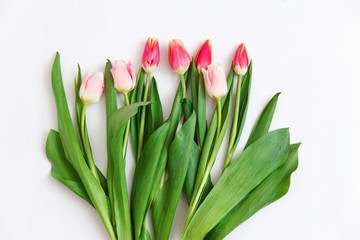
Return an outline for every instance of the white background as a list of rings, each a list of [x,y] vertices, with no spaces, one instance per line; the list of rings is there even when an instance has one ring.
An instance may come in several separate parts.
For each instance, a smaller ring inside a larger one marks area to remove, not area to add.
[[[64,83],[71,108],[74,100],[73,80],[76,75],[76,64],[80,63],[84,70],[103,71],[106,59],[121,59],[130,60],[139,68],[144,44],[148,36],[158,37],[160,43],[161,59],[159,67],[154,74],[157,78],[166,118],[169,113],[172,101],[179,79],[169,68],[167,58],[167,42],[173,38],[181,38],[192,57],[204,40],[210,38],[213,43],[213,60],[222,64],[227,72],[238,43],[245,42],[248,50],[249,57],[253,59],[253,81],[248,116],[241,142],[235,156],[239,154],[247,136],[262,108],[277,90],[281,93],[272,128],[290,127],[291,142],[302,142],[299,154],[299,168],[293,175],[289,193],[278,201],[263,209],[229,235],[226,239],[330,239],[360,239],[360,158],[358,149],[360,144],[360,86],[360,1],[298,1],[290,0],[256,1],[156,1],[104,1],[100,2],[60,0],[55,1],[27,0],[20,1],[0,0],[0,95],[1,105],[0,144],[1,148],[0,201],[0,240],[22,239],[47,240],[86,239],[97,240],[109,238],[96,212],[81,199],[50,176],[50,164],[45,155],[45,141],[50,128],[57,129],[56,112],[50,82],[51,65],[56,51],[60,51]],[[87,112],[90,137],[96,162],[102,170],[106,170],[105,135],[105,116],[104,97],[100,103],[89,107]],[[179,239],[187,208],[182,196],[170,238]],[[218,179],[226,147],[225,143],[212,173],[214,181]],[[127,175],[129,182],[134,171],[133,161],[130,157],[127,161]],[[209,104],[208,112],[212,111],[213,105]]]

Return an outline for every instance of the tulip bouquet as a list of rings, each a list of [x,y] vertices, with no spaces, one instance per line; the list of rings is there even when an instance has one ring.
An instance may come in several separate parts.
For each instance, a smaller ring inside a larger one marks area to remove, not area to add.
[[[79,66],[75,86],[75,110],[76,120],[74,126],[71,118],[62,81],[60,65],[60,55],[56,54],[51,75],[51,81],[57,109],[58,123],[58,131],[50,130],[46,144],[46,154],[52,165],[51,172],[53,177],[61,182],[86,201],[98,212],[111,239],[137,240],[152,239],[145,221],[151,209],[152,228],[155,239],[169,239],[171,228],[180,196],[184,192],[189,207],[181,238],[194,240],[201,239],[221,239],[263,207],[285,195],[289,188],[291,173],[296,170],[298,162],[297,152],[300,144],[290,144],[289,130],[285,128],[269,132],[279,94],[275,94],[265,107],[254,126],[242,152],[239,156],[234,156],[246,119],[252,77],[252,64],[248,57],[245,45],[241,43],[234,56],[232,65],[227,76],[220,64],[212,64],[212,45],[210,40],[206,40],[196,54],[195,59],[191,59],[182,42],[177,39],[169,41],[168,58],[171,69],[179,75],[180,80],[169,117],[164,122],[162,107],[156,80],[152,75],[159,63],[160,57],[158,40],[149,38],[146,43],[142,59],[142,66],[136,77],[132,63],[119,60],[113,62],[107,61],[104,73],[86,73],[83,79]],[[104,90],[106,99],[107,157],[107,170],[105,176],[95,165],[86,124],[86,110],[88,105],[99,101]],[[229,124],[232,115],[231,125],[222,174],[217,182],[212,181],[210,173],[215,162]],[[129,140],[136,165],[131,192],[127,188],[125,166]],[[206,93],[218,102],[209,123],[206,118]],[[125,106],[118,108],[117,91],[124,96]],[[187,97],[188,87],[191,98]],[[232,88],[236,88],[235,95]]]

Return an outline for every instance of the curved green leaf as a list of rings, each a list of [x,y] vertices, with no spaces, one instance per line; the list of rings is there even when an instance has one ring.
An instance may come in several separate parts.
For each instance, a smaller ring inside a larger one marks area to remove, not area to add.
[[[71,190],[82,198],[86,201],[92,206],[92,203],[80,178],[78,174],[71,164],[68,161],[63,150],[61,140],[58,132],[51,129],[48,135],[46,143],[46,154],[52,165],[51,172],[52,176],[59,181],[65,185]]]
[[[98,212],[109,234],[111,239],[116,239],[115,233],[111,224],[110,215],[110,208],[108,199],[102,187],[93,174],[87,165],[77,139],[70,115],[64,89],[62,81],[60,62],[60,57],[57,52],[54,62],[51,74],[51,79],[53,91],[57,109],[58,123],[59,132],[65,155],[68,160],[78,173],[91,200],[91,201]]]
[[[153,77],[152,80],[150,88],[149,96],[149,100],[151,103],[147,108],[146,113],[145,130],[144,141],[145,143],[147,139],[163,122],[163,114],[161,102],[159,94],[155,77]]]
[[[262,208],[271,203],[277,200],[286,194],[290,186],[290,182],[291,174],[297,169],[298,163],[298,149],[301,144],[290,144],[290,151],[287,159],[285,163],[273,172],[260,184],[254,189],[225,216],[207,235],[205,239],[208,240],[221,240],[238,226],[249,218]]]
[[[263,110],[256,123],[251,133],[245,146],[245,148],[247,147],[259,138],[268,132],[272,121],[275,110],[280,93],[276,93],[273,97],[267,104]]]
[[[139,130],[140,114],[137,114],[131,118],[130,123],[130,131],[132,146],[133,153],[134,155],[134,159],[137,159],[138,142]],[[136,84],[134,88],[130,93],[130,103],[134,103],[142,101],[142,91],[144,83],[145,75],[144,69],[140,68],[138,73],[137,78]]]
[[[241,201],[258,185],[271,173],[280,166],[284,164],[289,152],[289,133],[288,129],[281,129],[266,134],[251,145],[226,169],[218,182],[200,206],[191,220],[184,232],[182,239],[193,239],[191,240],[203,239],[209,231],[213,228]]]
[[[115,225],[115,221],[113,213],[114,211],[113,183],[114,166],[114,162],[112,158],[111,149],[111,143],[112,133],[109,126],[110,125],[109,120],[112,114],[118,109],[117,102],[117,98],[116,91],[114,87],[114,83],[112,75],[110,71],[112,64],[108,59],[105,66],[104,77],[104,85],[106,112],[106,126],[107,134],[106,132],[107,152],[107,176],[108,194],[110,202],[111,213],[111,217],[113,225]]]
[[[152,201],[152,196],[155,190],[157,190],[160,182],[157,180],[156,176],[164,172],[165,166],[162,162],[161,156],[162,150],[168,134],[170,123],[167,121],[151,135],[145,144],[139,160],[136,165],[134,176],[134,180],[132,188],[131,201],[131,206],[134,228],[134,236],[136,240],[140,239],[146,235],[145,226],[145,220]]]
[[[160,191],[153,205],[152,218],[154,233],[156,239],[160,240],[162,239],[167,240],[169,237],[172,224],[175,213],[183,186],[191,152],[191,145],[189,142],[193,141],[195,132],[196,118],[195,112],[193,112],[191,116],[180,129],[179,132],[170,146],[168,164],[168,178],[163,187]]]

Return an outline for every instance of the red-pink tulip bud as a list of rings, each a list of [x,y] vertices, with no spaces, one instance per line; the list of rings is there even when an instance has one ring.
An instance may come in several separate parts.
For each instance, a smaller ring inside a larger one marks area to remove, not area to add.
[[[181,40],[177,39],[172,39],[174,40],[169,41],[168,54],[169,64],[173,71],[179,74],[184,74],[190,66],[191,60],[190,56],[186,50]]]
[[[95,73],[91,75],[90,75],[88,71],[87,72],[83,80],[81,86],[79,90],[79,95],[81,99],[85,104],[89,104],[98,102],[99,101],[103,91],[104,87],[104,76],[102,72]]]
[[[211,64],[212,60],[212,44],[210,40],[206,40],[198,51],[195,58],[195,64],[198,70],[199,72],[201,68],[203,68],[207,70],[208,66]]]
[[[127,93],[131,91],[135,86],[136,82],[136,79],[133,66],[131,62],[126,63],[125,61],[121,60],[115,60],[113,64],[111,69],[110,70],[114,80],[114,86],[117,91],[121,93]]]
[[[160,57],[159,44],[157,39],[152,39],[154,38],[149,37],[146,42],[142,58],[142,68],[143,68],[145,72],[149,72],[150,73],[154,71],[157,67],[159,63]]]
[[[216,64],[214,65],[210,65],[207,70],[203,69],[201,69],[203,74],[205,88],[209,96],[213,98],[218,99],[222,98],[227,92],[228,91],[227,86],[227,82],[225,73],[223,69],[220,65],[221,64]]]
[[[235,72],[239,75],[244,75],[246,72],[248,68],[249,62],[247,52],[245,46],[245,44],[241,43],[238,48],[234,56],[233,61],[233,67]]]

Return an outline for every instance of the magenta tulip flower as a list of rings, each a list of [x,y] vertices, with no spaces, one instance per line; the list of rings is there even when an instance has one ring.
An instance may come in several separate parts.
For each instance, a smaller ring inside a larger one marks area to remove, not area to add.
[[[146,42],[142,58],[142,68],[143,68],[145,72],[150,73],[154,71],[157,67],[159,63],[160,57],[159,44],[157,39],[152,39],[154,38],[149,37]]]
[[[244,43],[241,43],[238,48],[234,56],[233,61],[233,67],[235,72],[239,75],[244,75],[248,69],[249,63],[247,52]]]
[[[206,70],[211,63],[212,61],[212,44],[210,40],[209,39],[205,41],[198,51],[195,58],[195,64],[199,72],[200,72],[201,68],[203,68]]]
[[[172,39],[174,40],[169,41],[168,54],[169,64],[173,71],[181,75],[185,73],[189,67],[191,62],[191,59],[189,54],[186,50],[181,40],[177,39]]]

